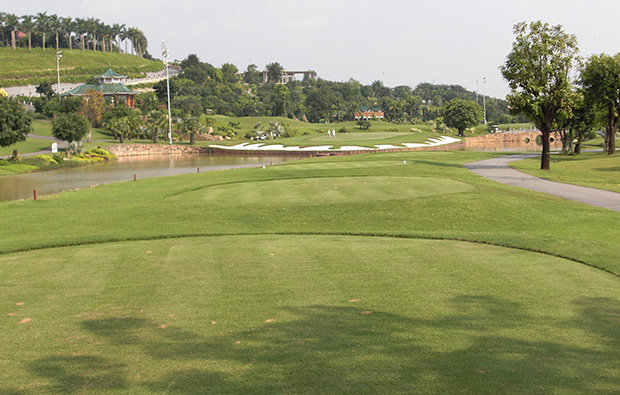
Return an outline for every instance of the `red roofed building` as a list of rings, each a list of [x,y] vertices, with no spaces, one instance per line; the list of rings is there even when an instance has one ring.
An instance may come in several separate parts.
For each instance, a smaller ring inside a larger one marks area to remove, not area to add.
[[[384,112],[377,106],[372,107],[370,106],[364,106],[360,108],[360,111],[354,114],[356,120],[361,120],[380,119],[384,119]]]

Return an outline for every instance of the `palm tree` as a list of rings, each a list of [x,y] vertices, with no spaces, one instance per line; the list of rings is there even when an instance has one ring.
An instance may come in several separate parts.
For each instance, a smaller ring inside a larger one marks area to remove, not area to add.
[[[168,123],[167,117],[162,111],[158,110],[152,110],[147,114],[146,125],[148,129],[152,132],[153,136],[153,142],[156,143],[158,142],[159,133],[165,130]]]
[[[129,30],[124,24],[120,34],[119,38],[125,42],[125,51],[126,55],[128,53],[128,49],[127,45],[129,38]]]
[[[92,41],[92,50],[96,52],[96,43],[97,35],[99,32],[99,20],[93,17],[91,17],[86,20],[85,27],[86,34],[87,38],[90,37],[90,41]],[[89,42],[87,39],[87,48],[85,49],[90,49]]]
[[[122,34],[125,27],[125,24],[121,24],[123,25],[117,23],[112,25],[112,33],[116,40],[118,53],[120,54],[121,52],[120,43]]]
[[[11,35],[11,47],[16,50],[16,34],[15,34],[20,24],[19,19],[15,14],[10,14],[8,13],[4,15],[4,24],[6,28],[10,29]]]
[[[67,34],[68,38],[68,49],[72,49],[72,33],[73,33],[75,29],[75,25],[76,25],[71,16],[66,18],[61,18],[63,31]]]
[[[75,27],[74,27],[77,34],[79,35],[80,39],[80,46],[82,51],[86,50],[85,49],[85,41],[86,27],[87,23],[85,19],[81,18],[76,18],[75,21]]]
[[[55,32],[56,46],[56,51],[60,50],[59,49],[59,33],[62,27],[62,20],[55,14],[51,14],[48,19],[49,23],[49,27],[51,31]]]
[[[49,22],[49,18],[47,15],[47,11],[43,12],[39,12],[35,17],[36,23],[36,30],[40,33],[42,34],[42,48],[45,49],[46,33],[48,31],[49,25],[48,20]]]
[[[31,38],[32,32],[35,26],[35,24],[31,15],[25,15],[21,17],[22,21],[21,22],[21,28],[24,32],[28,34],[28,45],[30,51],[32,49],[31,40]]]

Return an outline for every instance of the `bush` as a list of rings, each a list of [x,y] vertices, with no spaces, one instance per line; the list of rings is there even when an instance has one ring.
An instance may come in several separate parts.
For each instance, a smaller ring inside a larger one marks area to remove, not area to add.
[[[591,131],[584,134],[584,139],[589,140],[593,139],[597,137],[597,133],[595,131]]]
[[[349,133],[349,129],[347,127],[343,127],[339,129],[338,132],[339,133]]]

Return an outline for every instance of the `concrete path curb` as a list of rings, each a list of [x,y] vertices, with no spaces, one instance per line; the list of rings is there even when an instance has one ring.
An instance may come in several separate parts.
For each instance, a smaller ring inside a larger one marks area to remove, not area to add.
[[[620,212],[620,193],[561,183],[545,180],[520,172],[508,166],[509,162],[540,156],[540,154],[517,154],[508,156],[473,162],[468,163],[464,165],[469,170],[479,175],[497,182],[509,185],[541,192],[584,203]]]

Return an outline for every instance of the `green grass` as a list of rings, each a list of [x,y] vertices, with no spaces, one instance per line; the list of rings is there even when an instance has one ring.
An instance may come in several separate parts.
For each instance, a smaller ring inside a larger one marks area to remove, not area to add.
[[[39,251],[2,256],[4,293],[2,306],[3,390],[33,393],[454,393],[613,392],[618,389],[617,315],[620,290],[615,277],[569,261],[528,252],[461,242],[337,236],[231,236],[133,242],[63,248],[43,257]]]
[[[12,156],[15,149],[17,149],[19,155],[46,150],[51,148],[52,141],[43,139],[33,138],[27,138],[25,141],[14,144],[8,147],[0,147],[0,156]]]
[[[616,192],[620,192],[620,155],[609,155],[599,152],[586,152],[579,155],[555,155],[551,157],[551,168],[548,172],[540,170],[540,158],[530,159],[511,163],[512,167],[538,177],[553,181],[612,191]]]
[[[107,185],[30,200],[0,203],[0,345],[0,391],[10,393],[379,393],[614,393],[620,391],[618,316],[620,312],[620,213],[491,182],[463,169],[463,163],[496,155],[476,152],[406,152],[311,159],[260,168],[204,173]]]

